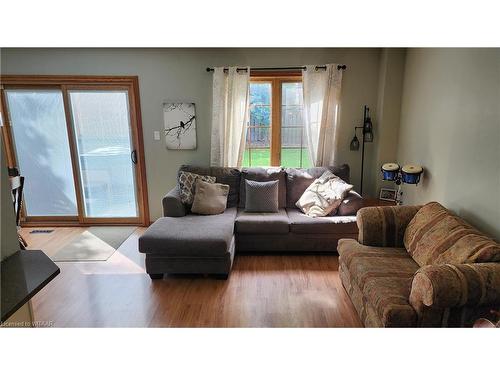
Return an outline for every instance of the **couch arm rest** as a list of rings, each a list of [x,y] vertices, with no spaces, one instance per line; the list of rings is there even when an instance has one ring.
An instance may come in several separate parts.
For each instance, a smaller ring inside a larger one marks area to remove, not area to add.
[[[496,306],[500,306],[500,263],[476,263],[472,264],[465,264],[451,265],[449,264],[424,266],[418,270],[413,278],[410,295],[410,303],[417,308],[422,305],[430,307],[445,308],[449,308],[465,306],[480,306],[485,305]]]
[[[163,210],[163,215],[170,217],[181,217],[186,215],[186,207],[182,202],[180,197],[180,193],[178,187],[176,186],[166,194],[162,200]]]
[[[380,207],[365,207],[360,209],[357,213],[357,223],[359,231],[358,240],[361,244],[369,246],[392,247],[404,247],[403,240],[405,230],[408,224],[421,206],[382,206]]]

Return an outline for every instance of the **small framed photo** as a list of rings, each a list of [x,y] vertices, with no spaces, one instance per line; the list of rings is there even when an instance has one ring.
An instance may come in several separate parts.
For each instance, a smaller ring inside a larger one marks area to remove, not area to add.
[[[395,189],[381,188],[379,198],[381,200],[388,201],[392,201],[392,202],[396,201],[396,197],[397,193]]]

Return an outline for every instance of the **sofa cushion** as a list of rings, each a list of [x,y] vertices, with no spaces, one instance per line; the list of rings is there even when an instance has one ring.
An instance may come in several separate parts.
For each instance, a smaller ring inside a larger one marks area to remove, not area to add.
[[[294,208],[296,203],[300,198],[304,192],[311,184],[316,179],[320,177],[326,170],[330,170],[334,174],[349,184],[349,166],[345,164],[338,167],[334,166],[330,167],[315,167],[306,169],[302,168],[286,168],[286,206],[290,208]]]
[[[246,196],[245,209],[246,212],[278,212],[278,181],[261,182],[249,180],[245,180],[246,189],[245,192]]]
[[[236,216],[237,208],[229,208],[223,213],[218,215],[204,216],[190,214],[186,216],[173,218],[169,217],[163,217],[154,222],[139,239],[139,251],[143,253],[178,256],[222,256],[226,254],[230,248],[234,230],[234,220]]]
[[[343,279],[348,276],[350,286],[361,294],[362,303],[355,304],[361,319],[365,322],[380,322],[383,327],[408,327],[415,326],[417,321],[417,313],[410,304],[409,299],[411,284],[414,274],[420,267],[411,258],[403,248],[373,247],[362,245],[351,239],[339,239],[338,251],[340,255],[339,261]],[[376,316],[367,316],[370,314],[376,314]]]
[[[229,185],[229,191],[227,205],[229,207],[236,207],[239,201],[240,181],[240,176],[241,172],[237,168],[223,167],[207,167],[187,165],[182,165],[178,171],[185,171],[202,175],[207,175],[212,176],[216,178],[215,182],[223,184]]]
[[[235,222],[235,232],[241,234],[285,234],[289,232],[289,219],[285,209],[281,208],[277,213],[254,213],[246,212],[242,209],[239,209]]]
[[[488,262],[500,262],[500,245],[467,223],[461,218],[453,214],[440,204],[436,202],[432,202],[423,206],[415,215],[406,228],[404,242],[406,249],[416,262],[421,266],[433,264],[454,264]]]
[[[358,232],[356,221],[356,216],[330,216],[313,218],[306,215],[296,208],[288,208],[286,209],[290,222],[290,232],[294,233],[311,234],[318,233],[331,234],[354,234]]]
[[[285,171],[280,167],[255,167],[251,168],[243,168],[241,172],[240,194],[239,207],[241,208],[245,207],[246,199],[245,191],[246,189],[245,180],[251,180],[261,182],[271,181],[278,180],[278,202],[279,208],[285,207],[286,203],[286,182]]]

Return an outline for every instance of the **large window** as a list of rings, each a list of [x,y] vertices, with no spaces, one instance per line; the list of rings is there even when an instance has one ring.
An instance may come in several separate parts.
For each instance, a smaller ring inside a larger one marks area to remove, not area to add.
[[[243,161],[243,166],[265,166],[306,167],[311,166],[308,152],[306,148],[303,119],[303,98],[301,76],[271,77],[252,77],[250,85],[250,119],[247,131],[246,144]]]

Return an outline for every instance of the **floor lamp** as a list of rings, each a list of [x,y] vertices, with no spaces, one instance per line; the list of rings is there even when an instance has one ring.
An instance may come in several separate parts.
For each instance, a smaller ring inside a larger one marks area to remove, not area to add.
[[[360,143],[357,137],[357,129],[362,129],[362,152],[361,169],[360,190],[360,194],[363,195],[364,158],[365,150],[365,143],[369,142],[369,143],[373,142],[373,127],[369,112],[369,107],[365,105],[364,107],[363,120],[363,126],[355,126],[355,134],[350,144],[350,151],[359,151]]]

